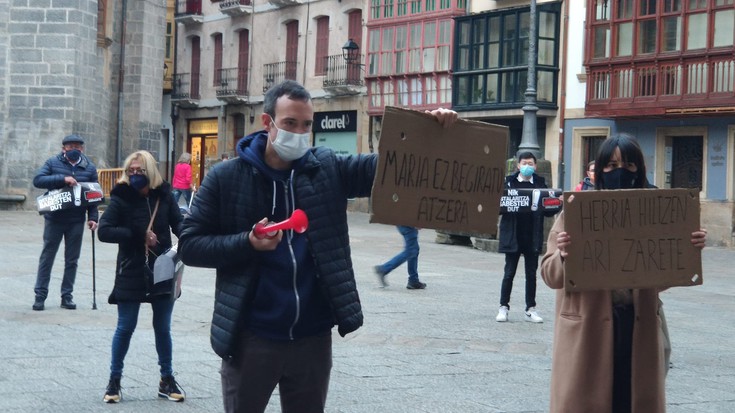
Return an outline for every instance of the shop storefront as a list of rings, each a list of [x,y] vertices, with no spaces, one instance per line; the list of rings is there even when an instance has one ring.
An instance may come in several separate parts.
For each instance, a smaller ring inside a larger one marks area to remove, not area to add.
[[[324,146],[333,149],[337,154],[344,155],[357,155],[357,111],[331,111],[329,112],[318,112],[314,114],[314,123],[312,128],[314,135],[314,146]]]
[[[198,187],[209,168],[219,161],[218,150],[218,118],[206,119],[190,120],[188,125],[187,150],[192,154],[192,180],[195,184]]]

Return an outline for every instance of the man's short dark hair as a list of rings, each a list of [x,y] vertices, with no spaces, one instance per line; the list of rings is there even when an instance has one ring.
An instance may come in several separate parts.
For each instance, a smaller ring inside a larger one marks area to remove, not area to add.
[[[280,97],[285,95],[292,100],[299,100],[307,102],[311,100],[311,97],[308,91],[299,83],[293,80],[286,80],[268,89],[264,97],[264,107],[263,111],[275,119],[275,110],[276,102]]]
[[[538,162],[535,156],[532,152],[528,151],[526,151],[518,154],[518,162],[519,162],[524,159],[533,159],[534,163]]]

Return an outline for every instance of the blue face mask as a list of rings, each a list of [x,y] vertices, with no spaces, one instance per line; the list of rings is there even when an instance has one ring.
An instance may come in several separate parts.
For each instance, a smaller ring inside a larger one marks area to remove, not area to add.
[[[129,179],[131,187],[139,191],[146,187],[148,184],[148,180],[147,176],[139,174],[129,176]]]
[[[534,174],[535,170],[535,167],[530,165],[521,165],[519,169],[522,176],[526,177],[530,177]]]
[[[65,152],[65,156],[70,162],[74,163],[78,162],[81,157],[81,153],[83,153],[78,149],[70,149],[72,150],[68,150]]]

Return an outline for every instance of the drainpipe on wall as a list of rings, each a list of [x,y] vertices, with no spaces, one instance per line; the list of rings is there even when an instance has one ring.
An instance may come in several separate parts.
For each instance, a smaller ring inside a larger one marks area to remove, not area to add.
[[[170,152],[170,159],[169,166],[170,176],[173,177],[176,161],[176,141],[177,143],[176,127],[179,115],[176,104],[170,98],[170,114],[172,129],[171,128],[172,142]],[[172,96],[175,91],[176,85],[175,79],[177,74],[178,48],[178,24],[174,18],[173,25],[174,37],[172,66],[173,64],[172,85]],[[176,2],[174,2],[174,17],[176,14]]]
[[[558,165],[558,183],[557,188],[563,188],[565,176],[564,148],[565,138],[565,120],[566,88],[566,79],[568,62],[567,55],[568,46],[569,6],[570,0],[564,1],[563,22],[563,33],[562,54],[565,59],[561,69],[561,86],[560,109],[559,114],[560,118],[559,125],[559,142]]]
[[[116,167],[122,167],[122,157],[123,121],[123,115],[124,111],[123,106],[124,102],[125,54],[125,44],[127,17],[127,0],[122,0],[122,24],[120,40],[120,52],[118,90],[118,120],[116,142]]]
[[[306,79],[307,66],[308,50],[309,50],[308,45],[308,35],[310,16],[310,1],[307,1],[307,11],[306,26],[304,38],[304,64],[302,74],[303,79],[302,83],[305,87]]]

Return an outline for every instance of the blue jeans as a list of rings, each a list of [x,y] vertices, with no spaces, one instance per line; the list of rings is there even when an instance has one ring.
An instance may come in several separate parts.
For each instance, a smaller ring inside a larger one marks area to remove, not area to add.
[[[186,206],[188,207],[191,201],[192,193],[193,192],[189,189],[173,189],[172,192],[173,193],[176,204],[178,204],[181,196],[183,194],[186,202]]]
[[[154,299],[151,304],[153,312],[153,325],[155,337],[155,342],[161,376],[171,376],[173,372],[172,365],[172,352],[171,323],[174,302],[166,295]],[[141,303],[137,302],[118,302],[118,320],[112,343],[112,353],[110,371],[110,378],[118,378],[122,377],[125,356],[129,348],[131,338],[137,324],[139,311]]]
[[[85,224],[81,222],[56,222],[45,219],[43,239],[43,248],[39,259],[39,263],[34,291],[36,296],[45,300],[48,295],[48,288],[51,276],[52,267],[62,239],[63,237],[65,244],[64,250],[65,265],[61,288],[61,296],[71,298],[75,280]]]
[[[405,262],[407,263],[408,279],[409,282],[415,282],[419,281],[419,276],[417,271],[419,250],[418,237],[418,231],[416,228],[407,226],[397,226],[397,230],[400,232],[404,239],[404,248],[401,252],[385,263],[379,266],[380,270],[386,275]]]

